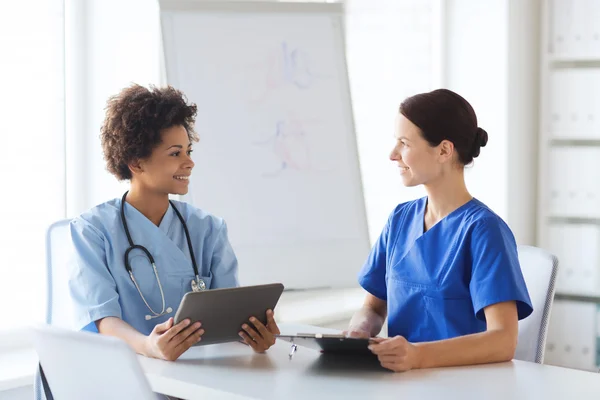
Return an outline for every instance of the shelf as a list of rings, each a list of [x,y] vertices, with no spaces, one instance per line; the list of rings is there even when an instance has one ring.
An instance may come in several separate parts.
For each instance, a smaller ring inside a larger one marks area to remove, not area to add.
[[[555,291],[555,300],[562,300],[582,302],[600,303],[600,291],[596,292],[577,292],[559,291]]]
[[[600,216],[596,217],[592,216],[591,217],[573,216],[561,216],[554,215],[546,217],[549,223],[566,223],[581,224],[600,225]]]
[[[573,66],[580,67],[600,67],[600,55],[548,55],[548,62],[553,65],[559,67],[569,67]]]
[[[551,137],[548,144],[555,146],[570,146],[591,147],[600,147],[600,138],[595,139],[593,138],[571,138]]]

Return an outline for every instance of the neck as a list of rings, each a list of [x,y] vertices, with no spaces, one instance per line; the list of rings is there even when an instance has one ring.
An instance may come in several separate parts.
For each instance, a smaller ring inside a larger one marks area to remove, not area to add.
[[[426,214],[429,220],[434,223],[442,219],[449,214],[472,199],[472,197],[468,191],[464,179],[464,173],[461,169],[460,171],[453,171],[433,182],[426,184],[425,188],[428,196]]]
[[[169,206],[169,201],[168,194],[155,192],[144,188],[132,181],[130,189],[126,197],[126,201],[140,212],[147,218],[156,225],[159,226]]]

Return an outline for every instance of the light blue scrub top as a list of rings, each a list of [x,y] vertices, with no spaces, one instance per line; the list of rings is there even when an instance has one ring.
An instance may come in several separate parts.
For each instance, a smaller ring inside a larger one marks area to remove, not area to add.
[[[519,320],[528,317],[533,310],[518,258],[517,247],[513,234],[503,220],[477,199],[473,199],[451,213],[424,233],[424,217],[427,201],[426,197],[401,204],[394,210],[359,274],[359,284],[374,296],[387,302],[389,337],[401,335],[411,342],[433,341],[486,331],[484,308],[498,302],[516,301]]]
[[[151,314],[136,289],[125,268],[124,254],[129,245],[120,217],[121,198],[101,204],[71,221],[70,231],[76,255],[70,266],[70,292],[75,312],[76,328],[97,331],[94,322],[105,317],[119,317],[143,334],[148,335],[156,325],[174,316],[185,293],[191,291],[191,281],[195,277],[183,226],[170,205],[158,227],[127,202],[125,205],[125,215],[133,242],[147,248],[154,258],[163,289],[167,307],[172,307],[173,313],[146,321],[145,316]],[[227,227],[223,220],[183,202],[173,201],[187,224],[200,276],[204,280],[207,289],[235,287],[239,285],[237,276],[238,264],[227,235]],[[153,310],[159,313],[162,309],[160,290],[150,263],[142,251],[135,249],[129,253],[130,264],[139,287]]]

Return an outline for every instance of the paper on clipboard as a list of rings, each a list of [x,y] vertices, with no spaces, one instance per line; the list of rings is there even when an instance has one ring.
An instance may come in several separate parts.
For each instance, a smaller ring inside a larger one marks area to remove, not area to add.
[[[352,338],[336,334],[311,334],[299,333],[295,335],[276,335],[277,338],[291,343],[294,345],[312,349],[324,353],[346,354],[353,355],[375,355],[367,348],[371,341],[369,338]]]

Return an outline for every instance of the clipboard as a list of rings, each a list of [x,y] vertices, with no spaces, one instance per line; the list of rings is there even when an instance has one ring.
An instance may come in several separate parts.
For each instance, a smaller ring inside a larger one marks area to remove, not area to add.
[[[376,356],[367,348],[372,341],[367,338],[353,338],[338,334],[313,334],[299,333],[295,335],[276,335],[277,338],[291,343],[292,347],[290,353],[290,360],[299,346],[305,347],[328,354],[343,354],[347,355]]]

